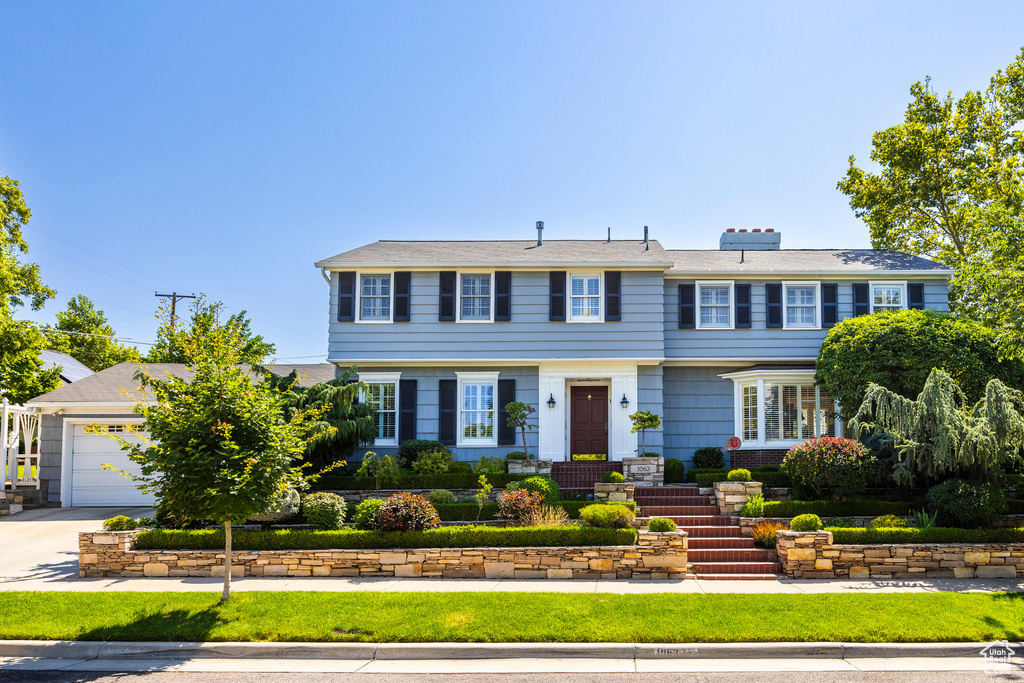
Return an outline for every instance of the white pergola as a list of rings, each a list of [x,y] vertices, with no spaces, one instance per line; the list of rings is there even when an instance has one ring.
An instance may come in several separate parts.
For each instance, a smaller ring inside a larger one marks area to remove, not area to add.
[[[38,447],[33,454],[32,444],[38,443],[40,423],[40,417],[36,409],[11,404],[4,398],[0,403],[0,435],[3,439],[0,454],[0,465],[2,469],[4,488],[9,484],[12,490],[18,488],[40,488]],[[24,438],[26,453],[21,453],[21,443]],[[17,476],[21,465],[21,477]]]

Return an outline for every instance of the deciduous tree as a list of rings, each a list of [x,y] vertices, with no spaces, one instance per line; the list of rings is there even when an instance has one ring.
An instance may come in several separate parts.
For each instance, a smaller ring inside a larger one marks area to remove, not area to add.
[[[117,342],[115,332],[108,322],[103,311],[95,308],[94,303],[82,294],[70,299],[65,310],[56,314],[58,324],[53,328],[45,328],[47,348],[69,354],[95,372],[123,362],[141,361],[141,356],[134,346],[123,346]]]

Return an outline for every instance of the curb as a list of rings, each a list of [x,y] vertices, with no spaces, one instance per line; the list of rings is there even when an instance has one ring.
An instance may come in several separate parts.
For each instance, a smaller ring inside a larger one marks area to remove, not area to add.
[[[597,643],[321,643],[117,642],[0,640],[0,657],[99,660],[271,659],[364,660],[458,660],[487,659],[635,659],[808,659],[977,657],[989,643],[672,643],[665,644]],[[1024,643],[1009,643],[1010,648],[1024,650]]]

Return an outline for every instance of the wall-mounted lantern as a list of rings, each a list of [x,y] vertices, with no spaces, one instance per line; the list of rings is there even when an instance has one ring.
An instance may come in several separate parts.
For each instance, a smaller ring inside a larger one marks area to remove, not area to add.
[[[556,402],[554,398],[552,393],[547,401],[547,404],[549,408],[554,408],[556,404]]]
[[[620,402],[620,406],[621,405],[623,409],[628,408],[630,402],[629,401],[625,394],[623,394],[623,396]]]

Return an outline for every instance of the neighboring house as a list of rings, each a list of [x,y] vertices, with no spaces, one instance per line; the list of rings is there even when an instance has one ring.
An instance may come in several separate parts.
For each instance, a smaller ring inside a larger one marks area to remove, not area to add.
[[[721,446],[730,436],[741,436],[744,446],[731,457],[733,466],[778,463],[787,448],[815,435],[842,435],[842,425],[834,420],[835,402],[813,385],[814,362],[828,329],[842,319],[875,311],[913,308],[948,309],[947,286],[952,270],[932,261],[891,250],[782,250],[780,232],[731,230],[721,235],[720,250],[666,250],[656,241],[540,241],[501,241],[379,241],[317,262],[330,284],[329,360],[341,371],[355,365],[378,409],[376,452],[391,452],[407,438],[437,439],[452,447],[459,461],[504,454],[523,447],[505,423],[502,406],[515,399],[535,406],[535,429],[528,437],[531,454],[561,462],[579,454],[605,454],[614,461],[637,453],[637,442],[628,415],[646,408],[662,416],[663,430],[647,433],[647,450],[689,461],[696,447]]]
[[[70,355],[63,353],[50,350],[41,350],[40,357],[43,362],[42,370],[48,370],[57,366],[61,366],[60,376],[62,381],[66,384],[72,383],[93,374],[93,371]]]
[[[123,362],[30,400],[26,405],[38,408],[42,414],[40,444],[40,476],[43,500],[47,505],[74,506],[119,506],[152,504],[151,497],[140,492],[132,481],[118,472],[102,468],[104,463],[110,464],[126,472],[139,473],[139,467],[124,455],[117,442],[107,434],[126,434],[125,426],[143,422],[133,411],[135,400],[141,397],[135,375],[141,364]],[[300,386],[333,380],[335,367],[329,364],[308,364],[303,365],[275,365],[268,368],[277,375],[286,376],[294,370],[298,373]],[[159,378],[169,375],[189,377],[182,364],[146,364],[149,374]],[[106,434],[87,429],[91,425],[101,425]]]

